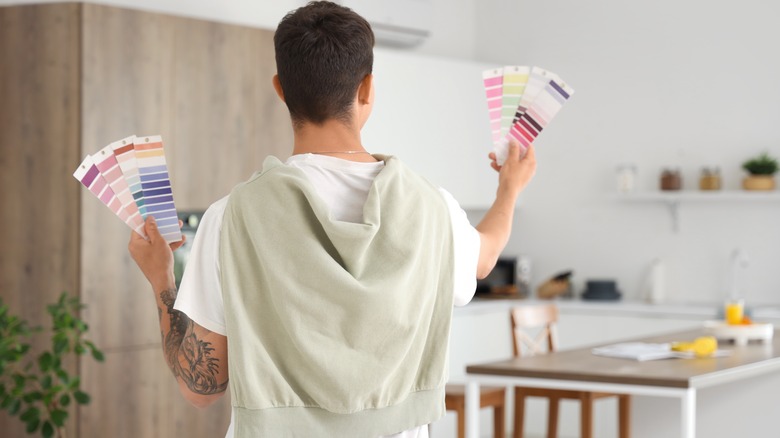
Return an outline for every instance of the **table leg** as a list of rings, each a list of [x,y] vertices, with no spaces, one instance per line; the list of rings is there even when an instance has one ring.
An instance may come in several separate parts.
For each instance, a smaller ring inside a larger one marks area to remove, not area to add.
[[[465,398],[466,438],[479,438],[479,410],[480,404],[479,383],[473,380],[469,380],[466,385]]]
[[[681,438],[695,438],[696,424],[696,389],[688,388],[681,399]]]

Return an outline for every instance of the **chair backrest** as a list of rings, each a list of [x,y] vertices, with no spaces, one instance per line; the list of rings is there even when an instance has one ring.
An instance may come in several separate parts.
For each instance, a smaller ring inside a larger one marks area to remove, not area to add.
[[[553,304],[543,304],[539,305],[520,305],[510,310],[514,357],[541,354],[557,350],[557,337],[556,324],[558,320],[558,307]]]

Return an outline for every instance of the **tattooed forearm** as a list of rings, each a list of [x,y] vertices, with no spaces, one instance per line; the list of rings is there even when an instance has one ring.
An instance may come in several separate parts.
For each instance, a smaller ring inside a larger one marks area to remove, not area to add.
[[[216,380],[219,373],[219,359],[211,356],[213,349],[210,343],[198,338],[194,332],[194,324],[187,315],[173,308],[177,293],[176,289],[168,289],[161,292],[160,297],[170,319],[170,328],[167,335],[163,335],[163,348],[166,359],[174,375],[182,380],[193,393],[205,395],[216,394],[226,391],[227,382],[220,383]],[[162,317],[162,310],[158,308]]]

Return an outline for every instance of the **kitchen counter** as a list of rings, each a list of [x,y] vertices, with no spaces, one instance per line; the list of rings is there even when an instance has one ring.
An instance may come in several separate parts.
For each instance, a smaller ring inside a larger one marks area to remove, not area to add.
[[[553,302],[558,305],[561,314],[631,316],[654,318],[668,318],[701,320],[716,319],[721,312],[720,304],[712,303],[670,303],[652,304],[640,301],[587,301],[575,299],[562,300],[512,299],[484,298],[476,297],[468,305],[455,308],[454,316],[473,315],[488,313],[508,311],[512,307],[518,305],[529,305]],[[757,321],[771,320],[780,321],[780,304],[748,306],[747,311]]]

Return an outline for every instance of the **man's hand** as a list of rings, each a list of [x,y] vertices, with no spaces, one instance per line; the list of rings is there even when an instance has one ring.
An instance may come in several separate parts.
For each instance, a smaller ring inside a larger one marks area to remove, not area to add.
[[[536,161],[533,146],[529,147],[521,157],[521,147],[516,140],[510,141],[508,158],[501,167],[497,164],[495,154],[491,152],[489,156],[491,160],[491,167],[499,173],[499,182],[495,200],[483,219],[476,227],[480,235],[480,251],[477,269],[477,278],[481,279],[486,277],[492,270],[498,258],[508,241],[511,231],[516,200],[520,193],[528,184],[536,172]]]
[[[173,251],[182,246],[185,241],[184,235],[181,241],[168,244],[159,232],[156,221],[152,216],[148,216],[145,222],[145,230],[148,240],[145,239],[137,233],[132,232],[128,248],[132,257],[156,292],[174,287],[175,283],[173,268],[174,264]]]
[[[512,139],[509,145],[509,153],[507,159],[502,166],[497,164],[495,153],[493,151],[488,155],[491,160],[491,167],[499,173],[499,190],[508,190],[516,197],[528,184],[535,174],[536,168],[535,150],[532,144],[528,149],[521,153],[522,147],[516,140]]]

